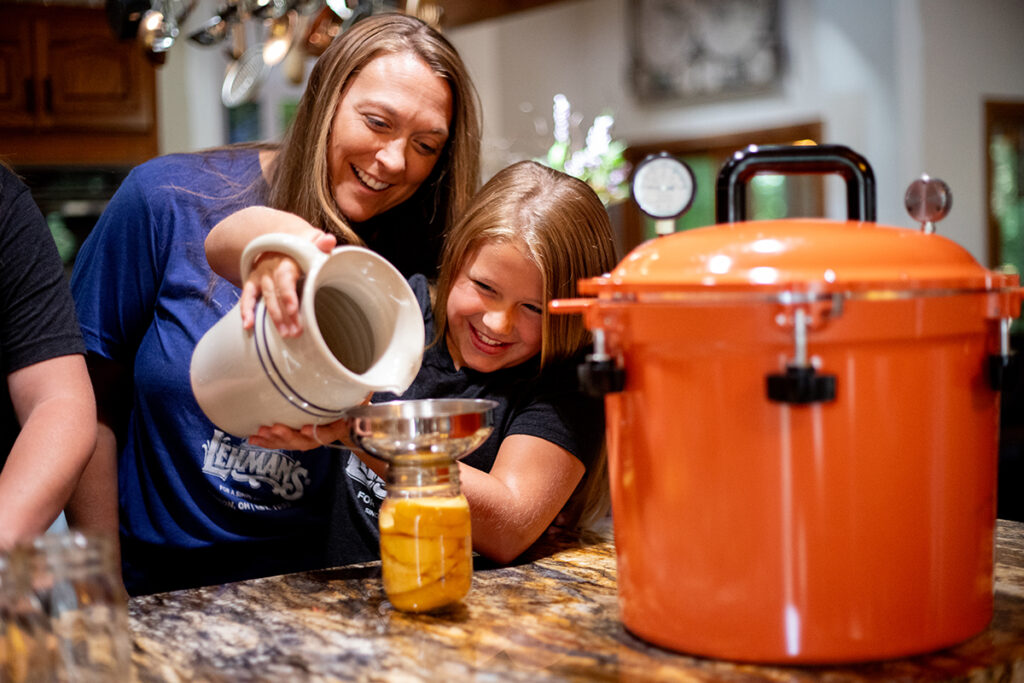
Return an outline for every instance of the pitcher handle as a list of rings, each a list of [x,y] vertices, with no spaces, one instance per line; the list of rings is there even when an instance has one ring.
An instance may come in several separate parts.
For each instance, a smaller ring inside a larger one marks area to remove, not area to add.
[[[257,257],[263,253],[270,251],[283,253],[294,259],[299,265],[303,272],[307,274],[322,260],[328,256],[322,252],[310,241],[287,233],[269,233],[255,238],[246,246],[242,253],[240,270],[242,281],[247,280]]]

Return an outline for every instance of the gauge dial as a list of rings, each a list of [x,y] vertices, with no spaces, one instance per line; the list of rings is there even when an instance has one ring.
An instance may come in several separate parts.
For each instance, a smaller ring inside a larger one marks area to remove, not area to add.
[[[695,184],[693,172],[683,161],[663,152],[646,157],[638,166],[633,176],[632,185],[633,197],[639,208],[650,217],[661,220],[666,219],[673,219],[684,213],[690,206],[695,195]]]

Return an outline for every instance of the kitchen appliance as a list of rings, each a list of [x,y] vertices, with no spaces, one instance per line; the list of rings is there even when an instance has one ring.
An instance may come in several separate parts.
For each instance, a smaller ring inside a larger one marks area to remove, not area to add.
[[[656,238],[634,249],[610,274],[578,283],[584,298],[551,302],[552,313],[581,313],[595,338],[594,352],[580,374],[591,386],[606,393],[607,433],[621,620],[633,634],[658,645],[692,654],[736,660],[800,664],[870,660],[913,655],[957,643],[983,630],[991,617],[1000,380],[1009,360],[1008,325],[1020,312],[1022,293],[1016,276],[985,269],[956,243],[936,233],[875,224],[874,176],[866,160],[844,146],[748,148],[725,164],[717,181],[718,225]],[[846,182],[849,219],[743,220],[746,182],[760,172],[840,174]],[[948,210],[949,193],[926,177],[909,200],[926,227]]]

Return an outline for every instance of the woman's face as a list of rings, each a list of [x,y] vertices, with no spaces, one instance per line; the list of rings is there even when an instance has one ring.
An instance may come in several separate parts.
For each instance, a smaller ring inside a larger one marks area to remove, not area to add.
[[[544,298],[542,275],[538,267],[513,243],[487,243],[471,255],[455,279],[447,301],[446,312],[449,324],[448,347],[457,367],[466,366],[481,372],[490,372],[520,364],[541,351]]]
[[[376,56],[350,81],[339,102],[332,125],[328,146],[328,165],[334,198],[342,215],[352,222],[363,222],[409,199],[431,173],[447,141],[452,117],[452,94],[446,81],[434,73],[425,62],[411,52]]]

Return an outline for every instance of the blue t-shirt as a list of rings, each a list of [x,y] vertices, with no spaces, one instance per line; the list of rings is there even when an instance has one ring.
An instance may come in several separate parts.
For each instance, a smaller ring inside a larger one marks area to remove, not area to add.
[[[238,300],[240,290],[210,271],[203,245],[209,230],[225,216],[244,207],[262,203],[267,192],[256,149],[236,149],[156,158],[131,171],[77,255],[72,288],[87,349],[132,370],[133,379],[130,421],[119,445],[118,477],[124,577],[129,593],[136,594],[223,582],[321,566],[336,457],[324,449],[302,452],[258,449],[217,429],[200,410],[190,389],[189,366],[195,344]]]

